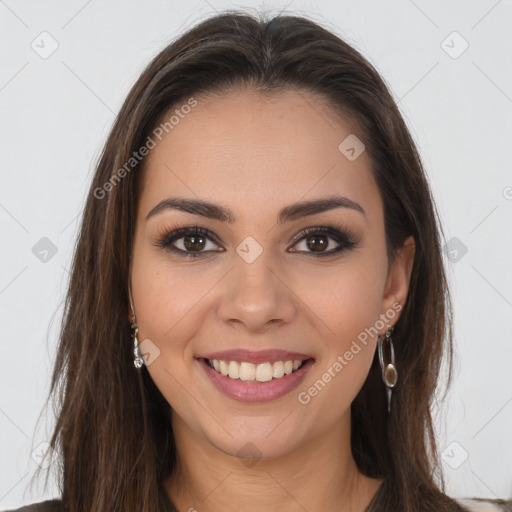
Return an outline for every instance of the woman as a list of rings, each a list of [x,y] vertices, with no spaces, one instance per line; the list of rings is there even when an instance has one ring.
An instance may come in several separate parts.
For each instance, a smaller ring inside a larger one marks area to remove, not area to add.
[[[241,13],[226,12],[197,25],[165,49],[148,66],[127,97],[106,144],[89,192],[73,266],[51,391],[62,398],[51,446],[62,454],[62,498],[19,509],[25,511],[215,511],[219,510],[444,511],[478,510],[478,500],[456,501],[445,495],[430,411],[443,354],[451,365],[451,311],[440,247],[441,227],[417,150],[384,81],[361,55],[338,37],[305,18],[289,16],[262,21]],[[512,510],[512,504],[485,501],[490,510]]]

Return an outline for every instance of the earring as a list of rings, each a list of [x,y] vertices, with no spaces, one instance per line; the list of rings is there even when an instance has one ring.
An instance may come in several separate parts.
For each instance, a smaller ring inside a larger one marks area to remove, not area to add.
[[[385,336],[379,336],[378,343],[378,349],[380,364],[382,372],[382,379],[386,387],[388,406],[388,413],[390,412],[391,404],[392,390],[395,386],[397,382],[398,376],[397,370],[395,364],[395,357],[393,344],[391,334],[393,327],[388,325]],[[384,363],[383,348],[383,342],[389,345],[391,361],[386,364]]]
[[[135,323],[135,317],[131,317],[131,327],[133,331],[134,354],[134,366],[139,370],[144,364],[144,360],[142,359],[138,342],[138,328]]]

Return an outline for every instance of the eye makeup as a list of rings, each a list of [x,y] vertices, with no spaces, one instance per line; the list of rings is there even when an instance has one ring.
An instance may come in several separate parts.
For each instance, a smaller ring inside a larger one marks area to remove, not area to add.
[[[204,250],[204,246],[211,244],[222,246],[219,237],[209,229],[196,225],[190,226],[175,225],[161,230],[152,244],[181,257],[190,258],[204,257],[214,252],[223,252],[223,249],[214,249]],[[328,223],[322,225],[309,227],[302,230],[292,238],[293,247],[301,242],[314,239],[323,241],[316,245],[319,249],[332,246],[333,242],[338,245],[326,251],[314,251],[291,249],[292,253],[306,254],[315,257],[324,257],[336,255],[353,248],[357,245],[357,237],[346,226],[336,223]],[[183,248],[176,247],[176,242],[180,242]],[[199,250],[187,250],[194,247]],[[187,244],[180,241],[187,240]]]

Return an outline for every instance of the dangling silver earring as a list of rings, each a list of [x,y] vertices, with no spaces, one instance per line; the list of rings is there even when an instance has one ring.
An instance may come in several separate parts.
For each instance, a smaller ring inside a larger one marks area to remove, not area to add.
[[[140,351],[138,344],[137,333],[138,335],[138,328],[135,328],[135,332],[133,337],[134,343],[134,366],[138,369],[139,369],[143,366],[144,362],[141,356]]]
[[[391,404],[392,390],[395,386],[397,382],[398,376],[397,370],[395,364],[395,357],[393,344],[391,334],[393,327],[388,325],[385,336],[379,336],[378,343],[378,349],[380,364],[382,372],[382,379],[386,387],[388,406],[388,413],[390,412]],[[383,349],[383,343],[389,344],[391,362],[386,363],[384,362]]]
[[[137,335],[138,337],[138,328],[135,322],[135,317],[131,317],[131,327],[133,331],[133,341],[134,347],[133,351],[134,355],[134,365],[138,370],[144,365],[144,361],[141,356],[138,340]]]

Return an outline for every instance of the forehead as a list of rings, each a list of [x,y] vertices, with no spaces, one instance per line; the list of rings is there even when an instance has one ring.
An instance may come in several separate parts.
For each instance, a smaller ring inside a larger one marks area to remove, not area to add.
[[[292,202],[338,192],[354,200],[367,203],[369,210],[379,207],[379,194],[372,175],[369,157],[364,150],[356,159],[349,159],[343,151],[343,142],[357,136],[352,125],[332,112],[324,101],[310,93],[290,89],[279,93],[265,94],[253,91],[237,91],[222,95],[196,96],[197,105],[178,113],[168,133],[164,132],[144,161],[144,176],[140,199],[141,211],[149,211],[155,203],[169,196],[198,197],[216,202],[238,204],[240,208],[254,206],[270,209],[274,200],[279,207],[285,202]],[[163,118],[164,123],[181,106],[176,105]],[[247,210],[248,217],[254,212]]]

